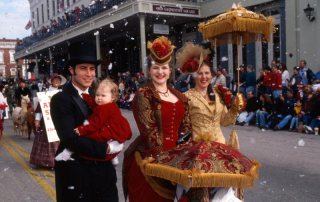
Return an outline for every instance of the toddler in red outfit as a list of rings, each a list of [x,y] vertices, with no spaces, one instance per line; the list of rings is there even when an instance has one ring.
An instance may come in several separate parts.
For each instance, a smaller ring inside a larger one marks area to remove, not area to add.
[[[88,94],[82,94],[82,97],[93,111],[93,112],[84,123],[83,125],[76,128],[73,130],[80,136],[87,137],[95,140],[99,142],[108,142],[109,147],[108,149],[108,153],[105,158],[105,160],[111,160],[113,165],[117,165],[119,162],[117,156],[123,148],[123,144],[126,140],[130,139],[132,135],[129,123],[122,115],[116,103],[118,96],[118,86],[114,82],[109,79],[103,79],[99,84],[96,90],[96,94],[94,98]],[[72,152],[66,155],[71,157]]]
[[[83,98],[91,108],[93,112],[88,118],[83,125],[75,129],[75,131],[78,135],[94,139],[100,142],[109,142],[109,148],[112,141],[118,141],[118,143],[123,144],[127,140],[131,138],[132,133],[128,121],[122,116],[121,112],[115,103],[116,103],[118,96],[118,86],[114,82],[109,79],[105,79],[100,82],[96,90],[96,94],[94,99],[89,95],[83,95]],[[118,159],[116,156],[119,152],[112,154],[112,150],[106,157],[106,160],[111,160],[114,166],[118,164]]]

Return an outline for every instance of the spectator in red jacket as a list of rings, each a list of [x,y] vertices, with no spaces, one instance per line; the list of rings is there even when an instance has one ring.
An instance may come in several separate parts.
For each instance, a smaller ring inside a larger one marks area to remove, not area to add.
[[[270,67],[268,65],[266,68],[265,66],[263,80],[263,85],[265,86],[265,90],[264,94],[268,94],[270,97],[271,95],[272,90],[271,92],[272,80],[272,72]]]
[[[273,66],[272,68],[271,87],[273,99],[277,99],[282,93],[282,75],[280,69],[279,71],[279,66]]]

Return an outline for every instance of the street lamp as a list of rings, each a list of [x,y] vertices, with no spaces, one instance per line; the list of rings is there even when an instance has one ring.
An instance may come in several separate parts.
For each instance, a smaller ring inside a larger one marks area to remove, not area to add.
[[[315,10],[312,6],[311,8],[309,2],[307,5],[307,8],[304,9],[304,12],[306,16],[309,20],[311,23],[314,19],[315,21],[314,10]]]

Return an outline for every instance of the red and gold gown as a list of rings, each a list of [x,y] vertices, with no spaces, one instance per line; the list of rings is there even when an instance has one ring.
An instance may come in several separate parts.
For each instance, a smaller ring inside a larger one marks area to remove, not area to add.
[[[129,202],[160,202],[173,201],[175,193],[176,186],[169,181],[146,176],[141,169],[141,160],[150,157],[155,158],[161,153],[172,149],[177,146],[178,135],[190,131],[191,127],[189,121],[187,100],[186,97],[174,89],[169,88],[171,92],[175,94],[179,100],[175,103],[168,102],[161,100],[153,85],[151,84],[138,90],[133,103],[133,112],[138,128],[140,132],[140,136],[131,144],[125,153],[123,176],[124,183],[123,181],[125,195],[129,195]]]

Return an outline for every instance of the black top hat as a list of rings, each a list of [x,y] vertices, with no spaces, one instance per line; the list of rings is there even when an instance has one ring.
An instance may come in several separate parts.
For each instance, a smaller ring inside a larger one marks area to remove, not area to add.
[[[75,66],[76,64],[87,63],[97,65],[101,63],[101,61],[97,59],[96,47],[94,43],[93,42],[79,41],[81,42],[76,42],[71,44],[69,47],[69,57],[70,55],[69,64],[71,66]]]

